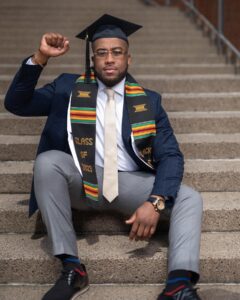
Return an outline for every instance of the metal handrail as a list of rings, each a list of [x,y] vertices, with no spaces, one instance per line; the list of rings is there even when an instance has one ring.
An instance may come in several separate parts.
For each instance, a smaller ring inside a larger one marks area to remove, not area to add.
[[[240,62],[240,51],[224,36],[223,31],[223,0],[219,0],[218,13],[218,28],[216,29],[214,25],[195,7],[194,2],[193,0],[181,0],[184,5],[190,9],[190,11],[196,15],[200,21],[202,21],[205,26],[211,31],[212,35],[216,37],[217,39],[217,45],[219,53],[223,53],[223,45],[225,45],[227,50],[231,50],[225,52],[226,56],[226,61],[228,64],[229,60],[229,53],[230,51],[230,54],[231,58],[230,57],[231,62],[235,64],[235,72],[238,73],[238,62]],[[233,55],[235,55],[235,61],[231,60],[231,59]]]

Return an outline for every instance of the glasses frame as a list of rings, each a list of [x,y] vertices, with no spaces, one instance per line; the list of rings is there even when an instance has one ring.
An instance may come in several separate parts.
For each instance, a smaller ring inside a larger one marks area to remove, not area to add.
[[[109,55],[110,53],[112,57],[116,59],[121,58],[127,54],[128,52],[126,49],[125,51],[121,48],[114,48],[109,50],[107,49],[102,48],[104,49],[98,49],[97,51],[93,52],[94,57],[100,59],[106,59]],[[104,52],[105,50],[105,53],[102,53],[102,57],[101,54],[100,56],[98,51],[102,51]],[[117,51],[118,53],[119,51],[118,55],[115,55]],[[115,53],[114,55],[114,51],[116,51]]]

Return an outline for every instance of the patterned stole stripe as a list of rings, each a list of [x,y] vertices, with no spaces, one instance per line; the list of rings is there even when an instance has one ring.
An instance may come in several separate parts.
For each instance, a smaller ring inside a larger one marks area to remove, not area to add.
[[[96,201],[98,200],[99,192],[96,174],[94,164],[95,151],[96,115],[97,81],[93,72],[91,72],[91,84],[85,84],[85,74],[81,75],[76,81],[76,85],[73,91],[72,104],[70,108],[70,118],[72,125],[72,132],[74,139],[76,154],[83,173],[83,187],[85,192],[85,196],[90,199]],[[127,79],[125,83],[125,97],[128,108],[131,127],[136,145],[140,153],[148,147],[148,151],[144,154],[142,154],[144,160],[152,169],[151,162],[152,149],[151,151],[152,138],[156,135],[156,127],[154,117],[154,113],[151,108],[147,94],[141,86],[127,73]],[[92,139],[94,143],[87,145],[81,145],[77,144],[75,137],[79,139],[84,138]],[[81,149],[83,153],[87,153],[87,158],[80,155]],[[141,115],[135,113],[144,112]],[[133,98],[137,96],[137,100]],[[91,146],[87,148],[84,146]],[[85,126],[81,126],[82,123]]]
[[[96,122],[96,108],[82,107],[71,107],[70,112],[71,123],[75,123],[90,124],[95,124]]]
[[[129,97],[146,96],[146,94],[142,87],[137,83],[131,83],[127,81],[125,83],[125,88],[126,96]]]
[[[76,83],[84,83],[85,82],[86,74],[84,74],[80,76],[76,81]],[[91,72],[91,76],[90,77],[91,83],[96,83],[95,75],[94,72]]]
[[[134,138],[135,139],[140,139],[145,138],[151,136],[155,136],[156,134],[156,125],[154,120],[151,121],[143,122],[132,124],[132,130]]]
[[[92,199],[93,200],[97,201],[98,199],[98,186],[99,185],[95,184],[85,181],[83,181],[83,182],[85,193],[87,197]]]

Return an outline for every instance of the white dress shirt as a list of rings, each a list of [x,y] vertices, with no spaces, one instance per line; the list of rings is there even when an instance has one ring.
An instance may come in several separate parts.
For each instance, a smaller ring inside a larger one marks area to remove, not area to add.
[[[139,169],[136,164],[127,152],[123,142],[122,135],[122,123],[123,111],[124,99],[125,79],[124,79],[112,88],[115,93],[114,98],[116,105],[116,118],[117,140],[117,144],[118,166],[118,170],[123,171],[135,171]],[[97,102],[96,113],[97,117],[96,122],[96,145],[95,160],[95,164],[101,167],[105,166],[104,165],[104,115],[105,107],[107,100],[107,96],[105,91],[106,87],[101,81],[97,79],[98,85]]]

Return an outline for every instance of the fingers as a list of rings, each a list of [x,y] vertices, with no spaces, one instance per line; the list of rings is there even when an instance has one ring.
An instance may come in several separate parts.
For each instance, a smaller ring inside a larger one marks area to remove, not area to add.
[[[69,48],[69,40],[64,36],[60,34],[56,33],[47,33],[45,34],[44,34],[41,40],[41,42],[39,50],[40,52],[49,57],[52,57],[61,55],[67,52]]]
[[[136,218],[136,213],[134,213],[129,219],[124,222],[127,224],[133,224],[135,222]]]
[[[135,238],[136,241],[141,240],[143,239],[144,229],[145,231],[145,226],[143,224],[139,224],[138,229],[136,233]]]
[[[137,222],[135,222],[132,226],[129,236],[130,240],[136,240],[134,241],[143,240],[147,240],[151,238],[151,236],[155,233],[156,227],[154,226],[146,226]]]
[[[136,239],[139,226],[140,225],[136,222],[134,222],[131,229],[129,236],[129,239],[132,240]]]
[[[150,229],[150,233],[149,231],[150,237],[154,234],[156,230],[156,226],[152,226]]]
[[[129,237],[132,240],[146,240],[150,238],[154,233],[156,229],[158,222],[160,218],[160,214],[154,210],[153,206],[148,202],[145,202],[139,207],[131,217],[130,219],[126,221],[126,224],[132,224],[132,227],[130,232]]]
[[[60,49],[64,47],[64,43],[66,42],[67,38],[60,34],[56,33],[47,33],[49,34],[45,34],[44,37],[47,44],[48,45],[52,47],[59,48],[60,48]]]

